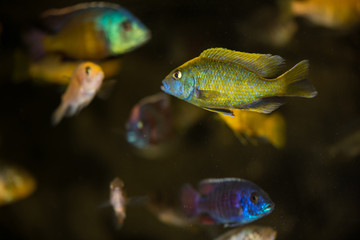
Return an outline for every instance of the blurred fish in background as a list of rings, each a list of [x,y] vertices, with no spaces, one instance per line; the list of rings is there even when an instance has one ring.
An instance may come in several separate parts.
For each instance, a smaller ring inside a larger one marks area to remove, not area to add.
[[[171,139],[175,134],[174,129],[172,118],[172,111],[170,105],[170,100],[169,96],[161,92],[147,97],[140,100],[139,103],[134,106],[131,112],[130,117],[126,125],[127,141],[138,148],[142,149],[146,147],[156,145],[167,140]]]
[[[237,23],[238,29],[241,35],[246,35],[250,34],[251,36],[252,45],[255,42],[263,44],[263,45],[281,48],[285,46],[290,43],[297,31],[298,27],[290,8],[290,0],[278,0],[276,6],[261,6],[254,11],[251,15],[247,21],[241,21]]]
[[[271,200],[267,193],[253,183],[244,179],[232,178],[224,178],[220,179],[207,179],[200,182],[198,186],[199,192],[195,191],[189,184],[184,185],[181,194],[181,202],[183,211],[186,216],[191,219],[193,218],[200,223],[209,225],[218,224],[224,224],[225,227],[233,227],[251,222],[261,218],[271,213],[274,209],[275,204]]]
[[[239,227],[229,231],[218,237],[214,240],[275,240],[276,238],[277,233],[273,228],[269,227],[260,226],[254,225],[249,225],[251,226]]]
[[[103,82],[104,76],[104,72],[100,66],[91,62],[85,62],[78,65],[74,70],[70,81],[66,91],[63,95],[60,106],[57,108],[53,114],[52,121],[52,125],[57,125],[65,116],[69,117],[74,115],[89,104],[95,96],[100,88]]]
[[[117,223],[119,228],[122,227],[123,224],[126,217],[126,207],[127,201],[124,189],[124,183],[121,179],[116,177],[117,178],[114,178],[110,184],[110,204],[112,205],[115,215],[117,219]]]
[[[77,66],[83,62],[79,60],[64,60],[60,55],[56,54],[51,54],[47,55],[40,60],[36,61],[27,58],[21,52],[17,52],[15,56],[16,68],[14,72],[14,82],[20,82],[30,78],[34,81],[38,83],[46,83],[63,85],[67,85],[70,81],[69,75],[70,77]],[[104,75],[104,79],[112,78],[118,75],[122,67],[122,60],[119,58],[111,58],[95,62],[103,69]]]
[[[258,139],[262,139],[269,142],[275,147],[280,149],[284,147],[286,139],[285,135],[286,127],[285,119],[283,117],[280,113],[272,113],[269,115],[253,112],[248,111],[244,111],[237,109],[233,109],[234,117],[219,114],[219,117],[232,129],[235,134],[243,144],[247,144],[248,141],[256,145],[258,144]]]
[[[165,194],[161,193],[155,193],[150,195],[149,200],[146,205],[147,209],[157,217],[157,219],[167,225],[184,228],[190,228],[195,231],[194,221],[186,217],[182,211],[177,200],[172,198]]]
[[[234,51],[222,48],[212,48],[204,51],[197,57],[187,62],[170,72],[162,82],[161,89],[165,92],[178,98],[186,101],[207,110],[231,116],[235,116],[231,109],[239,109],[262,113],[270,113],[280,107],[284,102],[283,97],[301,97],[310,98],[315,97],[317,93],[314,87],[307,79],[309,64],[306,60],[300,62],[291,69],[284,73],[281,73],[281,67],[285,62],[280,56],[267,54],[256,54]]]
[[[186,133],[188,129],[198,121],[204,114],[196,108],[180,102],[172,102],[167,94],[160,92],[159,93],[145,97],[138,102],[132,109],[128,120],[126,124],[126,140],[137,149],[139,154],[149,159],[161,158],[167,155],[179,143],[179,139]]]
[[[0,205],[8,204],[27,197],[35,191],[36,187],[36,181],[32,175],[24,169],[16,166],[6,165],[2,164],[0,167]]]
[[[342,138],[328,148],[328,152],[330,156],[335,157],[340,156],[344,156],[347,158],[351,159],[355,157],[360,155],[360,130],[358,129],[347,135]]]
[[[291,0],[291,11],[295,16],[304,17],[314,23],[325,27],[337,29],[347,29],[359,24],[360,20],[360,1],[356,0]]]
[[[43,13],[41,20],[51,33],[47,33],[37,29],[29,31],[25,37],[25,40],[30,47],[31,55],[36,59],[43,57],[45,53],[54,52],[59,52],[70,58],[85,60],[103,59],[112,56],[114,56],[128,52],[140,46],[148,41],[151,35],[149,30],[134,16],[126,9],[116,4],[101,2],[91,2],[87,3],[83,3],[60,9],[52,9]]]

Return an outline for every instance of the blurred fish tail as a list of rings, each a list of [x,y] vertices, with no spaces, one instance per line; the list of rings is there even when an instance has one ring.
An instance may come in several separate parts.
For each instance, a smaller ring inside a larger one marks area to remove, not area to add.
[[[29,79],[30,77],[29,71],[30,65],[30,60],[28,56],[23,51],[19,50],[15,50],[14,57],[14,68],[12,76],[13,76],[13,80],[15,83],[19,83]]]
[[[284,96],[295,96],[309,98],[315,97],[317,94],[317,92],[312,84],[306,79],[308,74],[309,64],[308,60],[303,60],[297,64],[292,68],[279,77],[284,84],[284,92],[281,94]]]
[[[24,40],[29,50],[30,55],[33,59],[37,60],[41,58],[45,55],[45,49],[44,42],[46,34],[42,31],[38,29],[31,29],[25,33],[24,36]]]
[[[286,139],[285,134],[286,136],[285,132],[286,124],[284,119],[281,115],[277,114],[272,114],[269,119],[266,120],[265,125],[266,132],[265,133],[266,137],[271,144],[277,148],[280,149],[284,147]]]
[[[200,198],[200,195],[189,185],[187,184],[183,186],[181,193],[181,200],[182,208],[184,213],[187,217],[191,218],[195,216],[199,213],[198,204],[198,202]]]
[[[55,111],[52,116],[52,125],[55,126],[62,120],[67,113],[68,109],[68,106],[62,103],[60,105]]]

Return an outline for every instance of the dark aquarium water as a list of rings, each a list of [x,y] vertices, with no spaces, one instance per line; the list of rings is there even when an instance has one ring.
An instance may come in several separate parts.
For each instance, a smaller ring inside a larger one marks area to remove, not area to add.
[[[8,166],[16,166],[29,174],[22,184],[36,183],[32,193],[18,199],[15,192],[12,200],[0,206],[0,240],[27,239],[75,239],[79,240],[136,239],[158,240],[213,239],[232,229],[217,225],[203,225],[181,215],[180,192],[183,185],[188,183],[197,189],[197,183],[206,178],[241,178],[254,182],[270,196],[275,205],[273,212],[249,224],[271,227],[277,231],[277,239],[359,239],[360,183],[360,93],[360,9],[357,1],[306,0],[297,2],[309,2],[316,6],[302,9],[305,13],[296,13],[293,1],[246,0],[242,1],[184,0],[180,1],[152,0],[126,0],[114,2],[124,7],[141,21],[151,32],[151,38],[144,44],[124,53],[113,54],[97,59],[78,58],[55,51],[60,63],[73,63],[70,74],[59,67],[40,66],[42,70],[56,73],[60,81],[68,82],[76,63],[87,60],[99,63],[114,61],[111,77],[105,72],[104,85],[109,85],[105,96],[96,96],[91,103],[72,117],[62,119],[58,125],[52,126],[51,117],[68,85],[55,83],[53,79],[31,73],[30,69],[45,57],[33,59],[25,35],[32,29],[45,29],[40,16],[47,9],[70,7],[79,1],[22,1],[15,0],[0,2],[0,168],[0,173],[4,175]],[[242,126],[241,134],[235,134],[217,113],[204,110],[173,96],[164,94],[172,115],[146,118],[147,114],[164,114],[163,105],[150,106],[143,122],[135,122],[135,127],[160,131],[160,140],[151,142],[150,132],[129,137],[129,120],[133,107],[144,98],[161,92],[162,81],[173,69],[198,56],[206,49],[220,47],[243,52],[279,55],[286,60],[282,73],[306,58],[310,64],[308,79],[319,93],[313,98],[287,98],[286,103],[273,113],[280,115],[281,127],[272,130],[284,136],[280,144],[273,143],[269,135],[256,133],[263,125],[250,118]],[[116,176],[123,180],[128,201],[124,223],[120,229],[109,201],[110,183]],[[334,12],[342,16],[333,16],[330,9],[348,9]],[[132,30],[126,22],[122,27],[126,30]],[[174,218],[179,220],[181,224],[174,224]],[[164,214],[169,218],[161,221]]]

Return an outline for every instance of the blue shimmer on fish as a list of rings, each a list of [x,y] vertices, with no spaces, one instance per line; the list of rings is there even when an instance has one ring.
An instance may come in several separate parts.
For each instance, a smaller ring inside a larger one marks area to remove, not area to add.
[[[52,9],[47,11],[42,14],[42,21],[51,33],[45,33],[38,30],[30,31],[26,37],[32,54],[36,58],[41,58],[45,53],[52,52],[59,52],[71,58],[92,60],[101,59],[126,53],[140,46],[149,40],[151,36],[150,32],[144,24],[126,9],[116,4],[103,2],[93,2],[89,3],[82,3],[72,6],[60,9]]]
[[[284,73],[280,73],[284,60],[279,56],[267,54],[256,54],[239,52],[221,48],[211,48],[203,52],[197,57],[176,68],[162,81],[163,85],[161,89],[165,92],[202,108],[211,111],[227,115],[234,116],[232,109],[238,109],[264,113],[270,113],[275,110],[284,103],[284,97],[299,97],[312,98],[318,94],[312,84],[307,79],[309,64],[307,60],[301,61],[291,69]]]
[[[170,99],[168,95],[164,93],[160,92],[160,93],[146,97],[139,101],[133,108],[129,119],[126,125],[127,141],[138,148],[143,149],[150,146],[154,146],[165,142],[170,139],[174,136],[174,128],[172,119],[172,115],[170,105]]]
[[[185,215],[190,218],[194,218],[199,222],[203,224],[224,224],[225,227],[233,227],[254,221],[263,217],[271,213],[274,209],[275,204],[271,200],[267,193],[260,188],[255,184],[247,180],[235,178],[225,178],[221,179],[209,179],[201,181],[198,186],[199,192],[197,192],[189,185],[184,185],[181,194],[181,198],[182,208]]]

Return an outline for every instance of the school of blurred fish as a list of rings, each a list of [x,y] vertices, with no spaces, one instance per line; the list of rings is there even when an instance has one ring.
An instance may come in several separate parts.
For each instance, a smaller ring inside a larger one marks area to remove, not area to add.
[[[157,157],[172,143],[176,142],[180,135],[204,115],[202,109],[217,113],[219,118],[227,124],[243,144],[249,142],[256,145],[261,138],[280,150],[286,144],[286,121],[282,114],[274,111],[284,104],[287,97],[314,98],[318,93],[308,79],[309,61],[304,59],[287,71],[283,71],[284,59],[277,55],[240,52],[223,48],[210,48],[170,72],[162,81],[161,92],[143,98],[132,108],[126,127],[126,140],[139,151],[144,151],[146,156],[155,151]],[[40,18],[44,29],[31,29],[24,38],[28,45],[31,58],[28,64],[28,77],[60,85],[68,85],[59,106],[52,115],[52,124],[57,126],[64,117],[73,116],[89,105],[100,90],[105,80],[117,76],[122,66],[122,61],[118,56],[136,49],[151,39],[151,32],[142,22],[123,7],[113,3],[93,2],[80,4],[60,9],[52,9],[44,12]],[[238,178],[219,178],[200,181],[197,191],[186,183],[180,191],[179,203],[176,207],[159,204],[159,199],[150,199],[146,201],[147,208],[165,223],[181,227],[197,224],[202,225],[222,225],[226,227],[233,227],[250,223],[270,214],[275,209],[275,204],[266,192],[251,181]],[[349,28],[360,22],[360,2],[356,0],[289,0],[287,11],[291,12],[289,19],[294,33],[293,17],[298,16],[307,18],[316,24],[331,28]],[[36,189],[36,180],[28,173],[22,169],[4,165],[0,170],[0,206],[29,196]],[[241,226],[220,236],[215,240],[272,240],[276,238],[276,231],[270,227],[252,226]],[[120,228],[126,219],[126,209],[129,201],[124,191],[124,182],[116,177],[110,184],[110,202]],[[332,155],[347,153],[351,157],[359,154],[358,141],[358,132],[329,149]],[[197,108],[192,113],[191,106],[178,107],[171,99],[170,95],[189,103]],[[290,35],[285,36],[276,42],[286,42]]]

